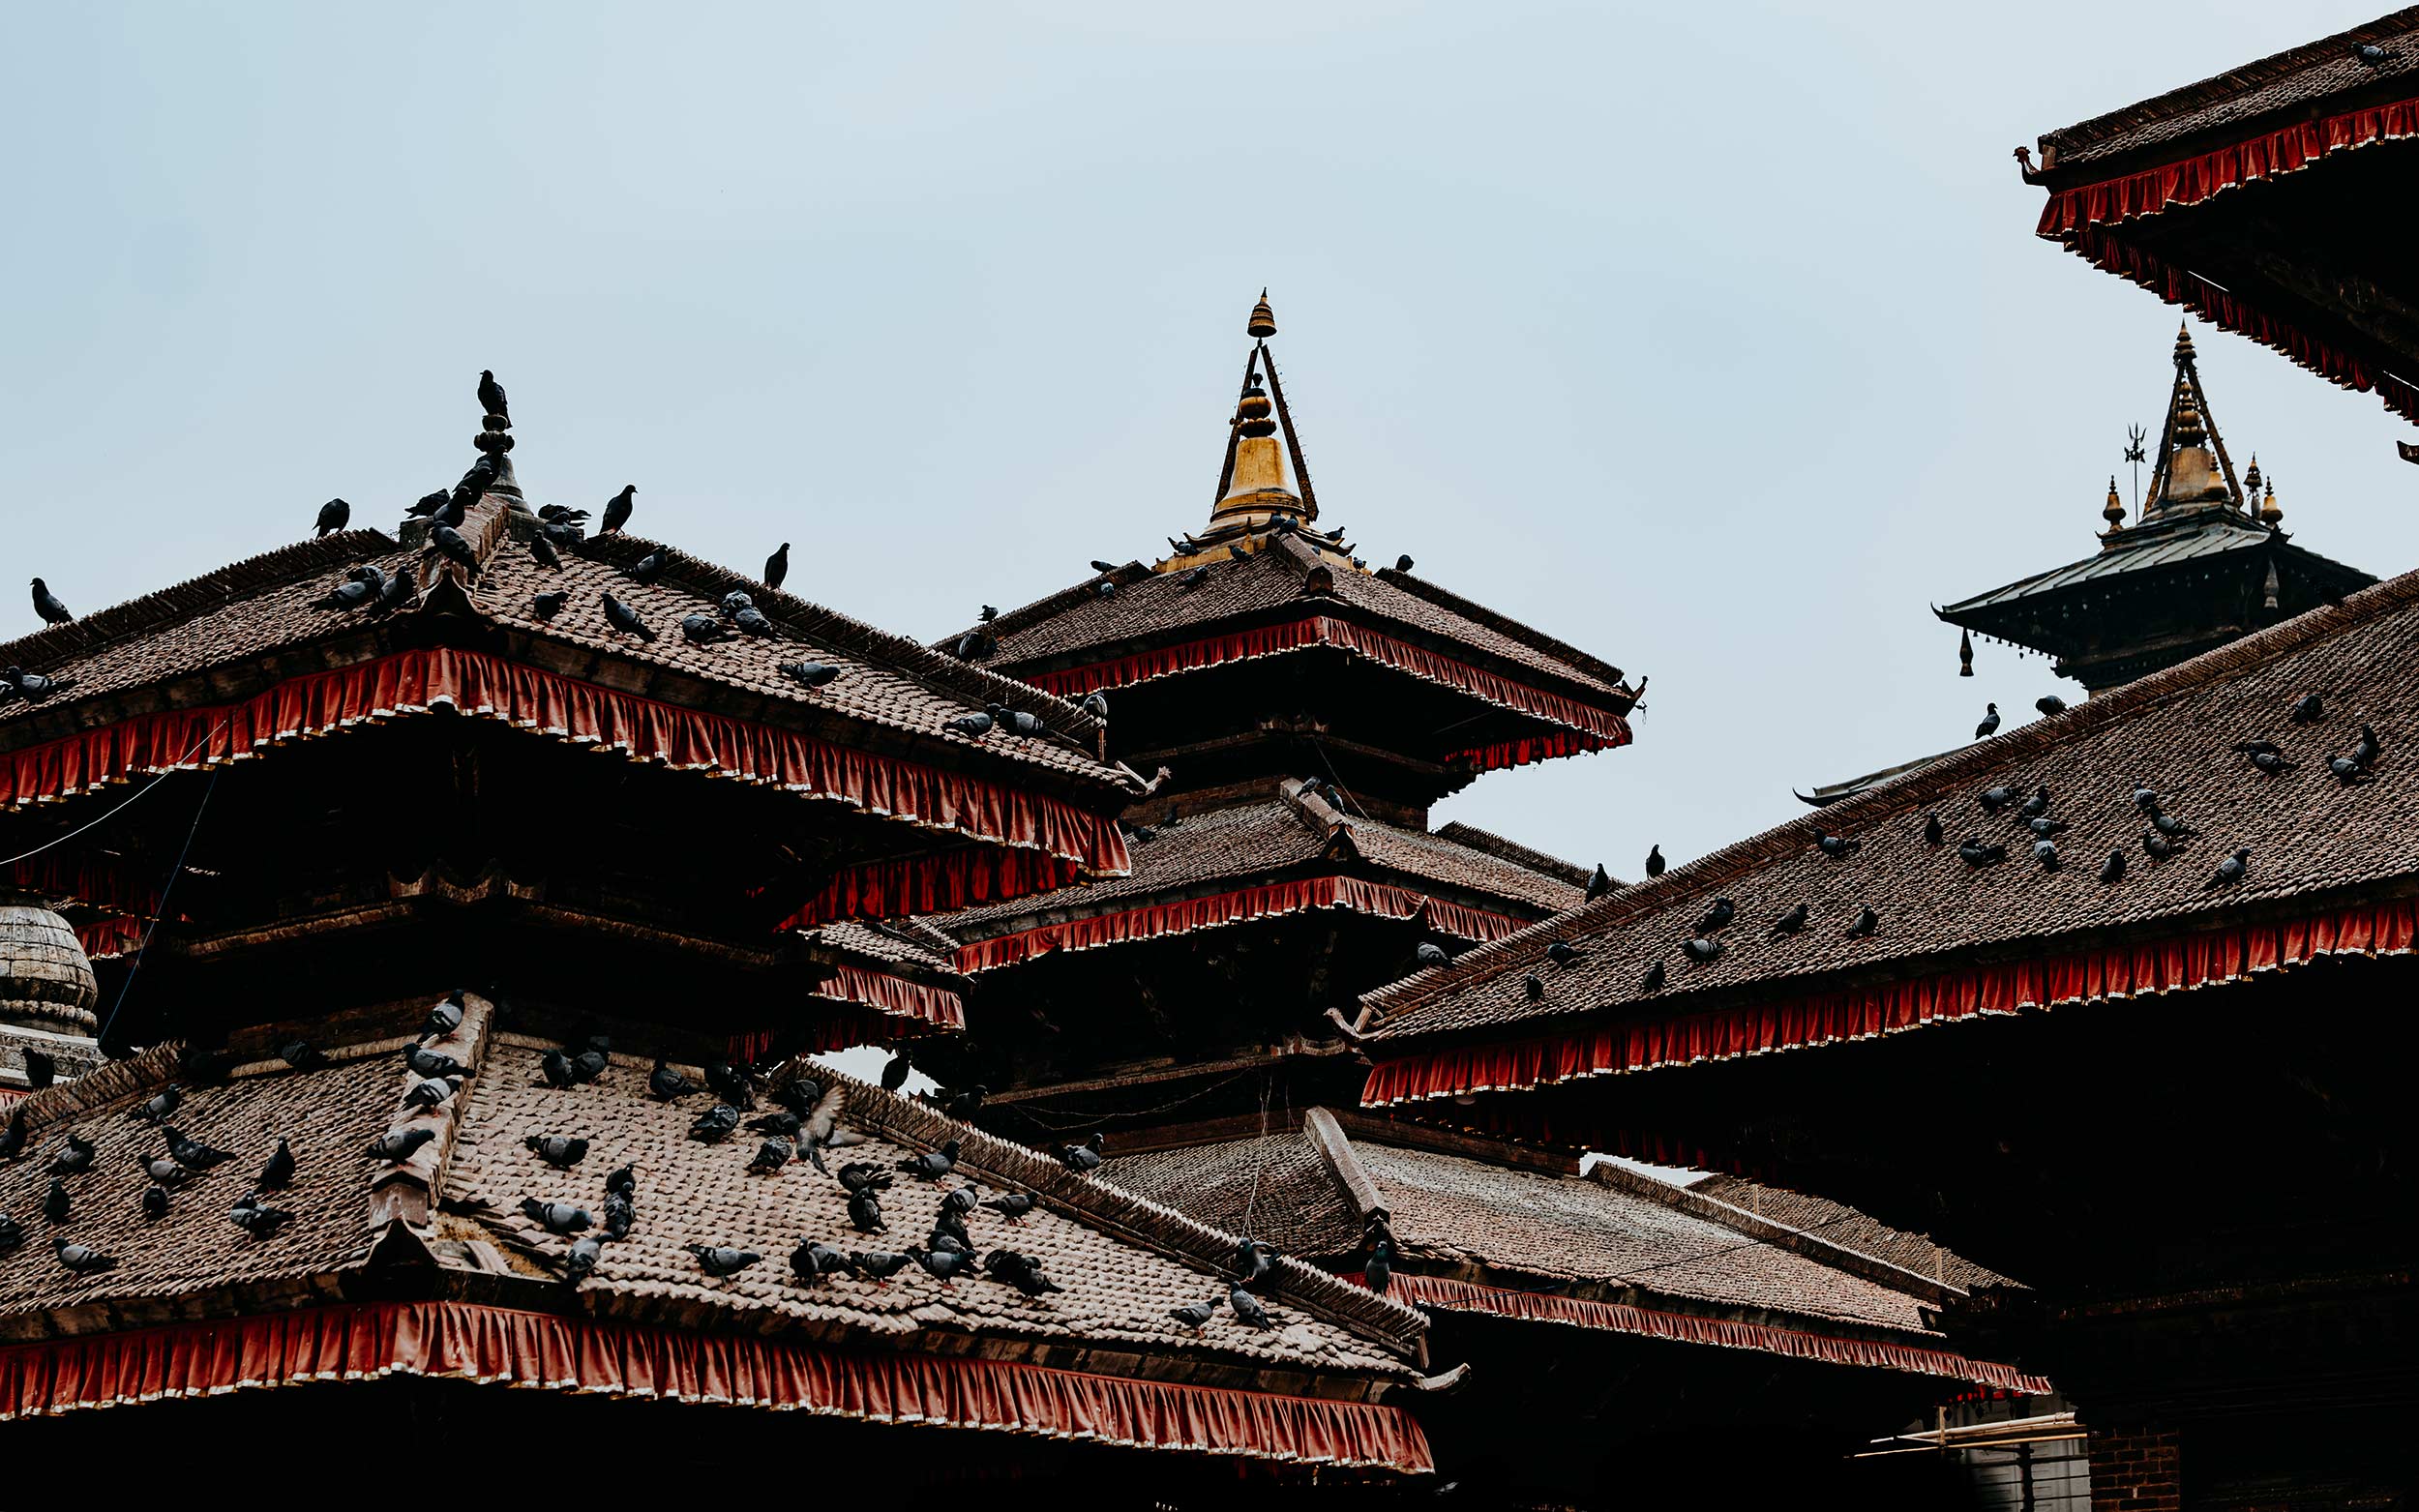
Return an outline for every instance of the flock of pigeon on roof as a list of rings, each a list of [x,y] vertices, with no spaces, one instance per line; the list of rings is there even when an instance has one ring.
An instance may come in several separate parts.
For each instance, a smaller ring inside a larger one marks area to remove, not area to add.
[[[2034,861],[2044,871],[2058,871],[2065,863],[2055,838],[2072,827],[2051,813],[2055,799],[2049,787],[2038,785],[2029,796],[2015,786],[1995,786],[1975,796],[1985,816],[2012,815],[2029,841]],[[2144,824],[2139,843],[2154,864],[2166,861],[2200,834],[2167,806],[2167,796],[2150,787],[2136,787],[2130,797]],[[1738,915],[1732,899],[1718,896],[1682,939],[1682,953],[1698,966],[1721,958],[1730,948],[1721,934]],[[2383,749],[2374,726],[2364,723],[2349,753],[2327,758],[2326,769],[2345,788],[2374,781],[2374,767]],[[2264,738],[2236,742],[2230,749],[2266,776],[2275,780],[2299,767],[2280,746]],[[2009,845],[1986,841],[1978,831],[1957,842],[1956,854],[1977,871],[2011,859]],[[2251,847],[2239,845],[2217,864],[2203,890],[2214,891],[2239,884],[2250,872]],[[1799,901],[1771,923],[1766,938],[1799,934],[1810,922],[1809,904]],[[1864,842],[1820,830],[1812,842],[1820,854],[1841,862],[1862,848]],[[2322,697],[2313,692],[2295,701],[2286,712],[2291,724],[2307,726],[2326,718]],[[1879,934],[1881,917],[1870,905],[1862,905],[1842,934],[1851,939]],[[2097,875],[2104,884],[2121,883],[2129,869],[2129,851],[2115,846],[2103,862]],[[1545,958],[1558,967],[1569,967],[1587,955],[1565,940],[1547,945]],[[1446,965],[1451,958],[1442,945],[1423,941],[1416,952],[1421,967]],[[1640,984],[1641,993],[1656,993],[1669,981],[1665,962],[1651,964]],[[1927,846],[1946,845],[1947,831],[1938,813],[1927,814],[1922,835]],[[1522,978],[1528,1000],[1542,1002],[1548,993],[1545,978],[1533,971]],[[1666,866],[1658,846],[1654,846],[1644,864],[1649,879],[1661,875]],[[1995,708],[1976,733],[1986,739],[1996,727]]]
[[[660,1057],[648,1080],[648,1096],[668,1106],[703,1092],[716,1099],[690,1123],[690,1140],[722,1146],[743,1128],[760,1138],[744,1168],[753,1175],[775,1176],[800,1161],[843,1186],[852,1228],[866,1235],[889,1232],[882,1203],[899,1177],[865,1161],[829,1167],[824,1154],[863,1144],[867,1137],[839,1123],[840,1092],[828,1092],[795,1061],[770,1071],[719,1059],[702,1066],[702,1087]],[[836,1275],[882,1286],[911,1262],[944,1285],[977,1273],[1036,1300],[1065,1289],[1044,1274],[1039,1260],[1004,1245],[979,1251],[967,1221],[979,1207],[1016,1225],[1037,1204],[1031,1191],[1003,1191],[984,1199],[971,1182],[943,1185],[955,1171],[962,1144],[955,1139],[898,1162],[898,1170],[941,1193],[927,1241],[896,1252],[851,1249],[803,1236],[788,1258],[797,1281],[818,1288]],[[524,1198],[520,1211],[549,1233],[573,1240],[561,1265],[564,1283],[576,1288],[597,1268],[607,1243],[628,1237],[637,1224],[638,1169],[626,1164],[606,1175],[597,1212],[574,1203]],[[160,1129],[164,1152],[143,1161],[152,1183],[139,1200],[148,1222],[168,1216],[174,1192],[237,1157],[183,1135],[170,1121],[185,1094],[171,1084],[135,1107],[134,1114]],[[463,1023],[463,993],[458,991],[434,1006],[402,1057],[415,1077],[402,1102],[407,1112],[439,1109],[459,1095],[471,1068],[428,1045],[454,1033]],[[1254,1290],[1278,1259],[1275,1246],[1246,1237],[1238,1243],[1236,1278],[1225,1295],[1178,1305],[1167,1315],[1201,1335],[1222,1303],[1243,1327],[1266,1332],[1275,1321]],[[265,1165],[226,1216],[255,1241],[270,1240],[296,1215],[265,1200],[293,1184],[298,1162],[283,1137]],[[43,1217],[54,1229],[70,1220],[72,1199],[67,1179],[94,1170],[98,1144],[70,1128],[54,1150]],[[609,1073],[610,1042],[595,1035],[542,1056],[539,1083],[558,1089],[594,1083]],[[587,1156],[591,1141],[583,1135],[545,1132],[524,1137],[529,1155],[557,1171],[570,1171]],[[708,1278],[729,1278],[763,1260],[762,1254],[723,1243],[692,1242],[685,1247]],[[366,1155],[393,1166],[409,1160],[437,1131],[418,1125],[392,1127],[370,1143]],[[68,1271],[89,1275],[116,1267],[116,1258],[54,1233],[55,1260]],[[985,1090],[977,1085],[958,1094],[921,1093],[923,1100],[963,1124],[981,1109]],[[1096,1134],[1057,1151],[1065,1169],[1088,1177],[1101,1166],[1103,1140]],[[329,1058],[305,1040],[282,1045],[277,1056],[298,1072],[322,1069]],[[20,1107],[0,1136],[0,1162],[28,1155],[26,1115]],[[0,1256],[22,1248],[28,1235],[23,1222],[0,1211]],[[1390,1266],[1391,1234],[1378,1234],[1370,1284],[1383,1293]],[[885,1065],[881,1083],[895,1094],[913,1068],[904,1049]],[[760,1091],[773,1107],[743,1122],[743,1114],[758,1112]]]

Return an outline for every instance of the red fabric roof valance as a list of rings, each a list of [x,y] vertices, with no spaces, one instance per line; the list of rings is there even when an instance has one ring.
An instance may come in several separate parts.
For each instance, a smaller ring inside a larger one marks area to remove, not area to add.
[[[1622,746],[1632,738],[1624,717],[1564,696],[1542,691],[1346,620],[1320,614],[1294,622],[1235,632],[1083,666],[1031,674],[1023,679],[1045,691],[1070,697],[1202,668],[1320,646],[1342,649],[1428,682],[1449,687],[1503,708],[1566,726],[1580,738],[1471,748],[1448,754],[1447,760],[1467,762],[1485,770],[1551,756]]]
[[[1424,896],[1405,888],[1339,876],[1324,876],[1269,883],[1201,898],[1150,904],[961,944],[954,963],[958,970],[968,974],[1011,964],[1052,952],[1090,949],[1125,941],[1152,938],[1313,908],[1339,907],[1386,918],[1404,919],[1424,915],[1432,929],[1472,942],[1501,938],[1526,927],[1525,921]]]
[[[1052,797],[757,724],[693,711],[474,652],[432,648],[401,653],[344,668],[291,679],[237,703],[143,715],[0,756],[0,807],[70,797],[140,775],[248,758],[282,741],[321,735],[356,725],[446,707],[666,765],[769,786],[1000,847],[873,862],[840,872],[791,924],[860,915],[945,911],[1127,871],[1125,840],[1114,821]]]
[[[2013,1391],[2043,1394],[2054,1389],[2050,1380],[1999,1364],[1976,1360],[1943,1349],[1859,1338],[1841,1337],[1549,1294],[1520,1291],[1397,1271],[1389,1289],[1404,1300],[1454,1310],[1472,1311],[1704,1346],[1749,1349],[1843,1365],[1884,1369],[1966,1380]]]
[[[1513,1041],[1392,1053],[1383,1039],[1366,1049],[1379,1059],[1366,1080],[1361,1102],[1371,1108],[1546,1085],[1587,1078],[1753,1055],[2040,1008],[2196,989],[2333,955],[2408,955],[2419,933],[2419,904],[2405,900],[2346,907],[2285,923],[2246,924],[2152,943],[2109,946],[1850,989],[1633,1022],[1575,1024],[1566,1032]]]
[[[992,1430],[1139,1447],[1421,1473],[1434,1466],[1418,1424],[1395,1408],[1136,1379],[981,1359],[828,1350],[797,1344],[613,1324],[452,1301],[335,1306],[0,1348],[0,1419],[288,1384],[415,1375],[514,1386],[806,1411],[881,1422]]]

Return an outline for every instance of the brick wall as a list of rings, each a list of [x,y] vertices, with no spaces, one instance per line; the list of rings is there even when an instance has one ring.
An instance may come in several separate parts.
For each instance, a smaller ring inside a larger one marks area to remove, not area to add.
[[[2108,1428],[2093,1426],[2088,1433],[2092,1512],[2178,1512],[2182,1506],[2179,1435],[2154,1427],[2135,1426]]]

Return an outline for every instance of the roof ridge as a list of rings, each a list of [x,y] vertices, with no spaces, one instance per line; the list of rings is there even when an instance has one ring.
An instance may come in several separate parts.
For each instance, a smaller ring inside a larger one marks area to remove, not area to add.
[[[1692,898],[1699,888],[1719,885],[1762,864],[1804,849],[1814,832],[1849,834],[1923,806],[1974,770],[2032,756],[2093,732],[2154,703],[2217,683],[2394,610],[2419,604],[2419,570],[2413,570],[2124,685],[2054,715],[1968,745],[1825,808],[1818,818],[1793,818],[1611,894],[1473,949],[1442,966],[1429,966],[1362,994],[1359,1001],[1379,1011],[1370,1034],[1381,1039],[1400,1032],[1388,1023],[1438,995],[1490,981],[1527,961],[1533,948],[1557,940],[1571,940],[1655,912],[1667,902]]]
[[[2356,44],[2399,35],[2419,27],[2419,6],[2411,6],[2341,32],[2298,45],[2038,136],[2038,146],[2063,150],[2084,145],[2115,132],[2175,117],[2274,81],[2326,59],[2341,56]]]
[[[1456,820],[1430,831],[1411,831],[1486,853],[1545,875],[1585,887],[1593,878],[1593,870],[1534,848],[1502,836]]]
[[[1376,578],[1530,646],[1561,658],[1576,669],[1619,688],[1625,682],[1622,669],[1556,637],[1407,573],[1393,568],[1381,567],[1373,575]]]
[[[25,1116],[31,1141],[53,1127],[70,1124],[93,1112],[140,1090],[171,1081],[185,1066],[189,1048],[186,1041],[172,1040],[152,1047],[125,1060],[105,1060],[84,1076],[33,1092],[16,1103],[10,1114]]]
[[[584,553],[619,566],[643,556],[649,548],[664,555],[667,578],[718,598],[734,589],[747,592],[760,608],[778,614],[791,633],[874,660],[880,658],[894,671],[921,679],[951,695],[1035,713],[1051,730],[1074,741],[1097,761],[1092,739],[1103,726],[1073,703],[1030,685],[954,659],[905,636],[883,630],[846,613],[768,586],[761,580],[662,542],[619,533],[590,537],[582,546]]]
[[[1036,1150],[964,1124],[911,1099],[820,1065],[813,1073],[817,1080],[846,1087],[849,1116],[873,1125],[886,1139],[929,1149],[951,1138],[960,1141],[960,1165],[1030,1190],[1046,1204],[1127,1243],[1158,1252],[1227,1278],[1240,1239],[1095,1176],[1080,1176]],[[1420,1358],[1426,1324],[1423,1315],[1289,1257],[1275,1261],[1278,1293],[1306,1311],[1378,1342],[1411,1361]]]
[[[88,656],[116,643],[173,625],[250,593],[289,582],[325,568],[401,549],[401,544],[378,529],[366,527],[287,544],[77,618],[0,643],[0,664],[45,667],[72,657]]]
[[[981,631],[995,637],[1019,631],[1047,620],[1063,609],[1073,608],[1098,593],[1097,584],[1106,578],[1122,586],[1157,576],[1136,558],[1105,574],[1096,574],[1020,607],[1002,612],[989,621],[981,621],[953,632],[929,648],[941,654],[968,635]]]

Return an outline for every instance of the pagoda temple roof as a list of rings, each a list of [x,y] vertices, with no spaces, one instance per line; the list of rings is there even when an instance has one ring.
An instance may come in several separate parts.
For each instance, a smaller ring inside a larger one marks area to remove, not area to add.
[[[1364,1029],[1377,1061],[1364,1100],[1385,1105],[1784,1050],[2043,1007],[2214,985],[2333,953],[2407,950],[2415,923],[2408,883],[2419,871],[2419,771],[2403,753],[2405,710],[2419,700],[2419,574],[2407,574],[1867,788],[1810,819],[1784,824],[1365,995]],[[2041,866],[2015,800],[2047,787],[2061,866]],[[1737,908],[1715,960],[1697,964],[1679,948],[1718,897]],[[2165,862],[2145,853],[2139,786],[2190,833]],[[2365,723],[2376,726],[2384,751],[2347,786],[2327,765],[2353,751]],[[2272,777],[2235,749],[2260,739],[2281,745],[2293,766]],[[1975,867],[1959,856],[1965,838],[2007,846],[2008,860]],[[2237,847],[2249,847],[2248,875],[2229,884],[2215,870]],[[1801,902],[1811,911],[1801,933],[1776,934],[1772,923]],[[2323,717],[2304,725],[2290,711],[2308,694],[2322,697]],[[1837,860],[1816,846],[1825,832],[1857,847]],[[2121,880],[2099,876],[2112,849],[2127,857]],[[1568,968],[1545,959],[1556,942],[1580,952]],[[1864,907],[1878,915],[1870,934],[1848,933]],[[1993,815],[1977,796],[2003,790],[2014,796]],[[1938,815],[1945,844],[1927,845],[1924,829]]]
[[[1135,939],[1307,906],[1364,906],[1398,917],[1424,912],[1430,929],[1461,938],[1493,938],[1537,916],[1574,907],[1584,898],[1586,871],[1459,825],[1428,833],[1345,812],[1322,789],[1289,780],[1268,799],[1236,803],[1138,828],[1128,838],[1128,875],[916,921],[957,942],[959,968],[975,972],[1049,951],[1104,942],[1083,921],[1146,910],[1172,900],[1213,903],[1231,887],[1290,875],[1354,874],[1383,885],[1316,899],[1257,898],[1247,909],[1199,919],[1169,917],[1144,929],[1119,927],[1114,939]]]
[[[2100,582],[2119,576],[2237,551],[2255,550],[2280,541],[2276,532],[2250,520],[2212,512],[2168,529],[2145,531],[2092,555],[1974,596],[1937,610],[1941,618],[1954,621],[1960,615],[2052,594],[2076,585]]]
[[[1951,1354],[1925,1312],[1978,1286],[2009,1284],[1999,1276],[1837,1204],[1737,1183],[1685,1187],[1601,1161],[1584,1176],[1576,1157],[1317,1108],[1270,1131],[1113,1157],[1103,1168],[1114,1180],[1206,1221],[1358,1272],[1374,1214],[1396,1245],[1391,1293],[1426,1307],[1889,1366],[1887,1350],[1860,1357],[1859,1344],[1897,1344],[1908,1349],[1896,1366],[2012,1385],[2016,1372]],[[1690,1325],[1730,1323],[1738,1332],[1692,1332]]]
[[[617,1053],[594,1083],[548,1087],[539,1058],[553,1043],[498,1028],[493,1004],[469,993],[462,1026],[430,1046],[472,1068],[466,1086],[435,1109],[415,1112],[401,1100],[412,1077],[396,1057],[429,999],[351,1013],[323,1068],[295,1071],[248,1038],[209,1070],[175,1044],[23,1100],[28,1155],[0,1171],[0,1205],[30,1231],[0,1268],[0,1372],[12,1412],[308,1379],[248,1372],[239,1380],[118,1378],[127,1390],[96,1400],[28,1401],[95,1381],[56,1372],[49,1338],[105,1353],[127,1329],[157,1363],[174,1349],[160,1335],[258,1319],[288,1341],[362,1324],[364,1298],[403,1299],[433,1331],[473,1325],[504,1342],[504,1369],[482,1379],[673,1395],[672,1365],[699,1351],[722,1351],[727,1378],[694,1395],[858,1416],[1050,1432],[1015,1415],[1036,1368],[1121,1412],[1145,1381],[1178,1399],[1246,1391],[1278,1418],[1317,1396],[1340,1410],[1345,1441],[1386,1448],[1337,1462],[1425,1468],[1417,1430],[1370,1400],[1415,1377],[1424,1323],[1415,1312],[1287,1260],[1264,1290],[1278,1326],[1255,1333],[1222,1311],[1198,1337],[1166,1316],[1170,1307],[1224,1291],[1238,1239],[900,1097],[823,1070],[818,1112],[863,1140],[829,1156],[893,1171],[884,1236],[853,1230],[842,1186],[800,1162],[768,1175],[750,1173],[757,1135],[701,1143],[688,1131],[710,1094],[666,1104],[646,1095],[651,1059]],[[966,1220],[978,1251],[1012,1247],[1065,1290],[1036,1299],[980,1274],[944,1285],[911,1265],[886,1285],[839,1273],[808,1286],[786,1263],[791,1248],[813,1239],[846,1250],[902,1249],[922,1233],[946,1187],[1031,1193],[1036,1207],[1015,1223],[977,1206]],[[522,1214],[524,1198],[601,1209],[607,1171],[635,1168],[637,1224],[575,1285],[560,1272],[571,1244]],[[165,1217],[143,1216],[144,1161],[164,1150],[164,1136],[133,1110],[169,1084],[185,1094],[167,1123],[234,1158],[173,1191]],[[292,1185],[262,1200],[294,1215],[273,1237],[253,1238],[226,1216],[281,1138],[296,1156]],[[43,1221],[46,1152],[72,1128],[101,1146],[91,1171],[68,1177],[72,1206],[62,1225]],[[522,1332],[570,1329],[580,1380],[560,1380],[510,1350]],[[881,1408],[882,1384],[902,1371],[981,1378],[926,1383],[938,1419]],[[1275,1435],[1240,1444],[1161,1432],[1108,1440],[1289,1458]],[[765,1259],[724,1280],[705,1275],[688,1245],[741,1246]],[[576,1164],[559,1170],[525,1147],[530,1134],[581,1135],[591,1144]],[[400,1165],[367,1153],[389,1127],[429,1128],[434,1137]],[[114,1269],[69,1273],[49,1254],[54,1234],[116,1258]],[[894,1170],[949,1140],[959,1164],[937,1184]],[[650,1391],[622,1369],[643,1352],[661,1373]],[[752,1393],[732,1360],[780,1385]],[[379,1354],[379,1369],[441,1369]]]

